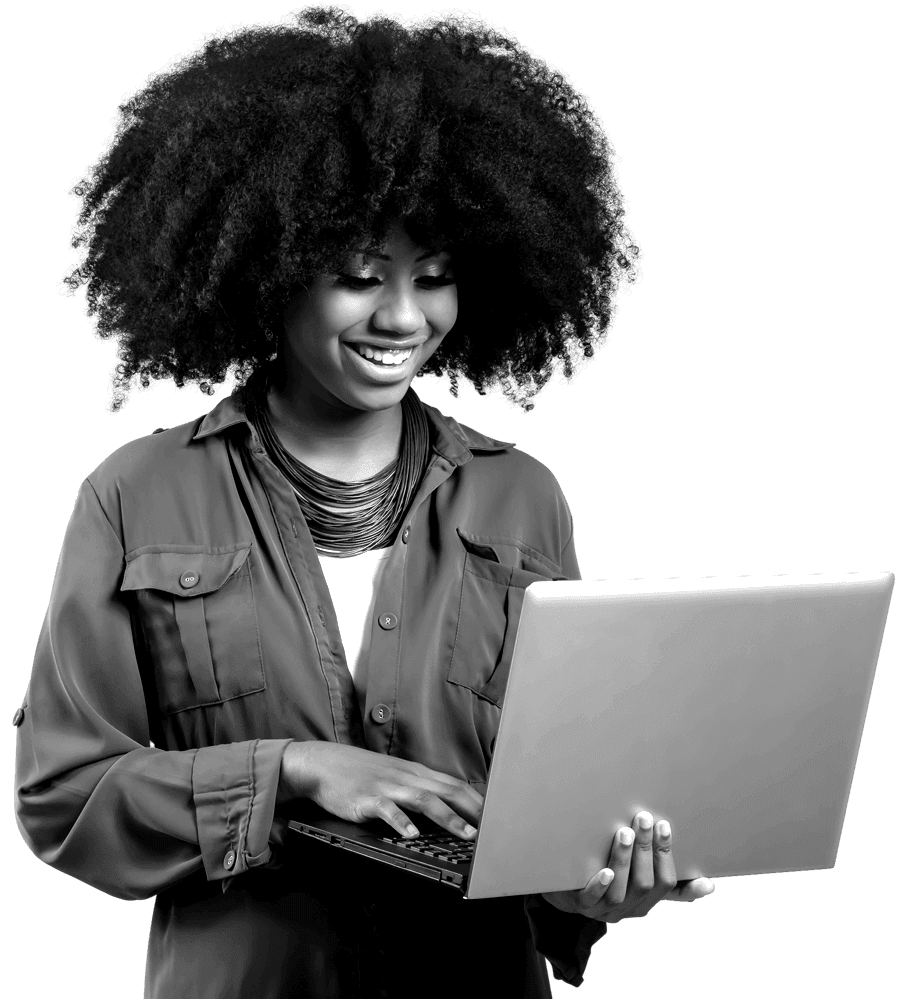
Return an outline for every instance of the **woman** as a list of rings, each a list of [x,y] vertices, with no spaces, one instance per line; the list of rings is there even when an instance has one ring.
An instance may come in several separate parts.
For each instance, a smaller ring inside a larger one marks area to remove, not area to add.
[[[713,889],[707,879],[676,885],[669,833],[642,812],[616,837],[605,867],[584,889],[473,902],[356,856],[287,836],[287,820],[308,801],[344,818],[380,820],[407,837],[427,818],[466,840],[475,835],[509,664],[505,650],[518,620],[521,591],[499,581],[515,567],[524,588],[532,579],[579,578],[569,508],[551,472],[531,457],[421,404],[410,384],[421,373],[464,375],[482,392],[494,383],[527,410],[559,357],[567,374],[609,322],[613,292],[632,255],[604,138],[588,108],[561,78],[493,31],[451,20],[409,31],[386,19],[362,24],[335,10],[311,9],[291,28],[253,29],[213,42],[129,101],[114,146],[83,185],[80,244],[89,250],[69,283],[84,283],[102,335],[120,339],[116,411],[135,376],[198,382],[206,393],[232,369],[239,387],[205,416],[120,447],[83,481],[65,539],[26,699],[18,713],[17,809],[23,836],[40,859],[119,898],[156,898],[145,976],[149,997],[550,996],[545,957],[560,978],[578,986],[592,946],[610,922],[644,914],[661,898],[696,899]]]

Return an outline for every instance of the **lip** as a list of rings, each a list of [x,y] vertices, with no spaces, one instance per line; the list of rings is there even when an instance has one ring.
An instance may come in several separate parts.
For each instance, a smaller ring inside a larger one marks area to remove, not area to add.
[[[357,344],[371,346],[386,350],[395,350],[393,349],[405,350],[409,348],[418,346],[425,342],[427,338],[411,338],[408,340],[396,340],[384,337],[375,337],[371,338],[364,338],[356,340],[344,341],[344,343],[355,345]]]
[[[357,371],[370,381],[379,384],[396,384],[411,377],[414,367],[420,341],[414,344],[412,352],[407,360],[397,365],[389,365],[380,367],[359,354],[353,342],[343,342],[352,358]],[[372,343],[370,342],[362,341],[354,343]]]

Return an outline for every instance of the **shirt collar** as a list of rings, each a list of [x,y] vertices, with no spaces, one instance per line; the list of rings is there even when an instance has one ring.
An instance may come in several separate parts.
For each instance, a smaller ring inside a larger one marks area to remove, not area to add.
[[[475,451],[501,451],[515,446],[515,443],[499,441],[461,424],[453,418],[443,414],[436,408],[423,402],[423,406],[434,431],[432,445],[438,454],[455,465],[461,465],[470,460]],[[202,419],[191,440],[195,441],[220,433],[235,425],[245,423],[253,434],[255,433],[244,412],[237,407],[234,393],[220,401]]]

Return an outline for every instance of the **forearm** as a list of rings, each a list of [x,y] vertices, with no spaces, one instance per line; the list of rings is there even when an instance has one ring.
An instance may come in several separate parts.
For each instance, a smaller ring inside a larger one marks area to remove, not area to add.
[[[123,547],[86,479],[82,486],[66,533],[47,613],[39,637],[27,695],[17,730],[16,807],[20,829],[31,850],[45,862],[122,899],[150,897],[202,867],[209,879],[223,879],[267,860],[282,752],[289,740],[257,740],[185,750],[166,750],[150,746],[149,715],[128,604],[118,591],[124,565]]]
[[[271,740],[223,745],[199,750],[167,751],[144,746],[48,777],[43,776],[34,756],[28,752],[33,743],[27,730],[20,739],[16,804],[19,826],[29,847],[42,861],[116,897],[133,899],[150,897],[202,867],[210,880],[233,876],[269,860],[269,835],[274,816],[280,757],[286,741]]]

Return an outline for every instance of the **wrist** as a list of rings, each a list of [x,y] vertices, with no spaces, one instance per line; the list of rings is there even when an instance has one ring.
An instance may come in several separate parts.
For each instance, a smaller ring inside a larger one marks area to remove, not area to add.
[[[310,741],[294,741],[286,745],[283,751],[277,789],[276,804],[279,806],[295,799],[307,797],[307,792],[305,779],[307,768],[306,762]]]

